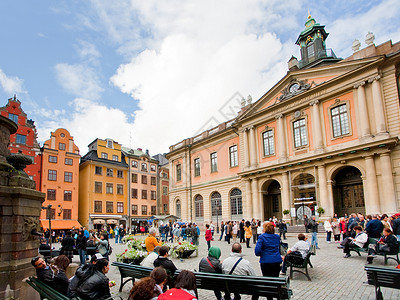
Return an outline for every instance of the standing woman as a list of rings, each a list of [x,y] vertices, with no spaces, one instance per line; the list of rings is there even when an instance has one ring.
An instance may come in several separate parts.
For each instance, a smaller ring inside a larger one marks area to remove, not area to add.
[[[234,221],[234,224],[232,228],[232,235],[233,243],[237,243],[236,242],[238,231],[238,227],[239,227],[236,221]]]
[[[83,265],[85,264],[86,260],[86,251],[87,239],[84,235],[84,231],[83,230],[79,230],[78,235],[76,241],[76,247],[78,250],[78,252],[80,260],[80,264]]]
[[[102,233],[99,240],[97,235],[95,236],[96,240],[97,248],[98,252],[107,260],[109,260],[109,256],[108,253],[109,247],[108,234],[104,233]]]
[[[332,229],[334,237],[335,244],[336,243],[340,242],[340,225],[337,218],[333,218],[333,220],[331,224],[332,225]]]
[[[326,240],[328,244],[329,243],[331,242],[332,229],[331,220],[326,220],[324,223],[324,228],[327,234]]]
[[[75,241],[72,237],[72,235],[71,231],[67,231],[66,235],[63,239],[61,243],[62,247],[62,254],[63,254],[69,258],[70,262],[71,263],[72,263],[74,247],[75,247]]]
[[[212,233],[210,227],[210,225],[208,224],[206,224],[205,240],[206,240],[208,248],[208,251],[211,247]]]
[[[232,237],[232,222],[230,221],[229,220],[225,226],[226,226],[226,240],[228,243],[229,244],[230,244],[230,240]]]
[[[264,232],[259,238],[256,245],[255,250],[255,255],[260,257],[260,265],[263,276],[270,277],[279,277],[280,270],[280,266],[282,262],[282,258],[280,254],[280,239],[279,235],[275,234],[275,226],[270,222],[265,222],[263,228],[264,226]],[[268,300],[273,298],[271,297],[267,297]]]
[[[244,229],[245,231],[246,244],[247,248],[252,248],[248,245],[250,244],[250,240],[253,234],[252,235],[252,230],[250,221],[246,221]]]
[[[263,232],[263,227],[261,221],[258,221],[257,228],[257,241],[258,239]]]

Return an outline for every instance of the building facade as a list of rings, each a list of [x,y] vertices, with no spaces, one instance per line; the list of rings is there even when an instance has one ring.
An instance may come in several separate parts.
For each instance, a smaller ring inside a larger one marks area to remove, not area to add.
[[[158,172],[157,181],[157,215],[169,215],[169,198],[168,194],[169,188],[169,166],[168,161],[164,154],[158,154],[152,157],[157,160],[159,168]]]
[[[130,227],[145,224],[153,216],[157,214],[157,205],[158,161],[150,156],[148,151],[144,152],[141,148],[133,149],[123,147],[122,150],[126,158],[129,165],[128,188],[128,193],[129,199],[128,201],[130,210],[129,213],[129,220]]]
[[[127,185],[128,165],[125,160],[125,156],[121,150],[121,145],[111,139],[95,139],[89,146],[89,152],[82,157],[79,168],[79,220],[81,224],[91,229],[96,228],[100,228],[105,224],[113,226],[123,224],[126,228],[128,217],[128,189]]]
[[[79,229],[78,214],[79,184],[79,166],[80,158],[79,149],[75,144],[73,138],[66,129],[60,128],[51,133],[50,139],[46,141],[41,149],[41,182],[40,191],[44,192],[46,196],[43,206],[52,205],[51,210],[42,210],[40,218],[41,224],[44,229],[49,228],[49,214],[51,214],[51,226],[52,230],[70,229],[74,226]]]
[[[292,57],[288,62],[289,72],[256,102],[242,100],[241,110],[236,118],[172,146],[168,154],[170,175],[170,212],[188,221],[234,220],[253,217],[264,220],[274,216],[300,224],[304,214],[310,216],[316,214],[318,208],[323,208],[322,219],[355,211],[368,214],[397,212],[399,207],[400,189],[400,149],[398,144],[400,131],[399,91],[400,43],[393,44],[389,41],[377,47],[373,42],[373,36],[369,34],[366,41],[368,46],[362,49],[355,43],[354,54],[346,59],[337,58],[332,50],[326,48],[327,31],[310,16],[296,43],[300,46],[301,60]]]
[[[8,103],[4,107],[0,107],[0,113],[1,115],[10,119],[18,125],[18,129],[16,133],[11,135],[9,149],[11,153],[17,153],[20,151],[25,155],[32,159],[32,164],[27,166],[25,170],[29,177],[35,181],[36,189],[39,190],[41,185],[40,180],[41,176],[40,171],[41,162],[40,161],[40,147],[37,141],[37,135],[35,123],[31,119],[27,119],[27,115],[22,109],[20,101],[15,97],[8,99]]]

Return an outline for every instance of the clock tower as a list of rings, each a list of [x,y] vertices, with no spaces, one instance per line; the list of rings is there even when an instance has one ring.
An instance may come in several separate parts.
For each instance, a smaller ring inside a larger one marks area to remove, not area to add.
[[[305,29],[302,31],[297,39],[296,44],[300,46],[301,56],[301,60],[299,63],[299,68],[310,68],[316,66],[324,65],[334,63],[342,59],[337,58],[332,49],[326,49],[326,39],[329,34],[324,30],[325,25],[321,25],[314,20],[309,13],[308,19],[305,24]]]

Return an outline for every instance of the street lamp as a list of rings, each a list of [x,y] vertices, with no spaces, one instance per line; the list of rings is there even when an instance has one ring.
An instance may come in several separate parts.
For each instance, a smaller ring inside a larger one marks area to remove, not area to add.
[[[41,207],[42,209],[47,211],[47,217],[49,221],[49,225],[50,237],[49,242],[50,240],[50,258],[52,255],[52,247],[51,230],[51,211],[52,205],[50,204],[46,206],[43,206]]]

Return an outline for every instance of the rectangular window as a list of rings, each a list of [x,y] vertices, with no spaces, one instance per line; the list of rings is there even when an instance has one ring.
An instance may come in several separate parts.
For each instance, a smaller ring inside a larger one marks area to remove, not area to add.
[[[147,172],[147,163],[142,163],[141,166],[141,170]]]
[[[123,178],[123,171],[121,170],[117,170],[117,177],[119,178]]]
[[[24,135],[16,134],[16,142],[17,144],[21,144],[25,145],[26,143],[26,136]]]
[[[263,146],[264,156],[267,156],[274,155],[274,137],[273,130],[268,130],[262,134],[263,142]]]
[[[51,181],[56,181],[57,179],[57,171],[55,170],[48,170],[48,180]]]
[[[106,201],[106,213],[113,213],[113,202],[109,201]]]
[[[147,176],[146,175],[142,175],[142,181],[141,179],[142,183],[143,184],[147,184]]]
[[[151,179],[151,185],[155,186],[156,184],[156,177],[152,176]]]
[[[152,172],[155,172],[156,170],[156,166],[155,165],[151,165],[150,168]]]
[[[200,176],[200,158],[196,158],[195,160],[194,158],[194,175],[195,177]]]
[[[164,213],[167,213],[168,211],[168,204],[164,204],[163,206],[164,210]]]
[[[132,215],[138,215],[138,205],[132,205]]]
[[[73,165],[73,159],[67,158],[65,158],[65,165]]]
[[[142,199],[147,199],[147,190],[142,190]]]
[[[72,172],[64,172],[64,182],[72,182]]]
[[[57,156],[53,156],[49,155],[48,158],[48,162],[53,163],[57,163]]]
[[[309,143],[308,142],[306,131],[306,122],[304,118],[293,122],[294,140],[295,148],[305,146]]]
[[[113,141],[109,140],[107,142],[107,147],[109,148],[113,148]]]
[[[181,164],[177,164],[179,165],[176,165],[176,179],[177,181],[181,181]]]
[[[138,198],[138,190],[136,189],[131,189],[131,194],[132,194],[131,198],[136,199]]]
[[[168,179],[168,174],[164,172],[162,177],[166,179]]]
[[[113,169],[111,168],[107,168],[106,173],[107,176],[112,177],[113,177]]]
[[[55,213],[56,215],[55,209],[52,209],[48,210],[47,208],[46,213],[46,217],[47,219],[52,218],[50,219],[55,219]]]
[[[168,187],[163,187],[163,195],[168,195]]]
[[[124,213],[124,203],[122,202],[117,202],[117,213]]]
[[[229,147],[230,163],[230,167],[234,167],[238,166],[238,154],[237,145],[236,145]]]
[[[156,200],[156,191],[151,191],[151,200]]]
[[[137,168],[138,166],[138,162],[134,160],[132,162],[132,167]]]
[[[64,190],[64,201],[72,201],[72,191],[68,190]]]
[[[48,189],[47,192],[47,200],[56,200],[56,190],[54,189]]]
[[[71,218],[71,211],[72,213],[71,209],[63,209],[63,219],[68,220],[72,219]]]
[[[108,153],[102,152],[101,154],[101,158],[104,159],[108,159]]]
[[[17,124],[18,124],[18,115],[17,115],[10,113],[9,112],[8,118]]]
[[[95,182],[95,193],[102,193],[102,182]]]
[[[123,184],[117,184],[117,194],[119,195],[123,195],[123,192],[124,188]]]
[[[137,174],[133,173],[131,175],[131,179],[132,183],[137,183]]]
[[[156,215],[156,206],[151,206],[151,215],[154,215],[152,216]]]
[[[111,183],[106,183],[106,193],[109,194],[113,194],[113,184]]]
[[[312,42],[311,44],[307,46],[307,50],[308,58],[313,58],[315,54],[314,49],[314,45]]]
[[[118,161],[118,155],[112,155],[112,160],[114,161]]]
[[[102,167],[96,166],[95,169],[95,174],[98,175],[102,175]]]
[[[147,205],[143,205],[141,206],[142,210],[142,215],[147,215]]]
[[[344,105],[341,105],[331,109],[332,124],[333,132],[333,136],[336,137],[342,136],[350,133],[350,129],[346,104],[342,104]]]
[[[66,148],[66,144],[64,143],[59,143],[59,150],[65,150]]]
[[[94,201],[94,212],[98,212],[101,213],[102,211],[102,201]]]
[[[218,171],[217,164],[217,152],[215,152],[210,155],[211,167],[211,172],[216,172]]]

